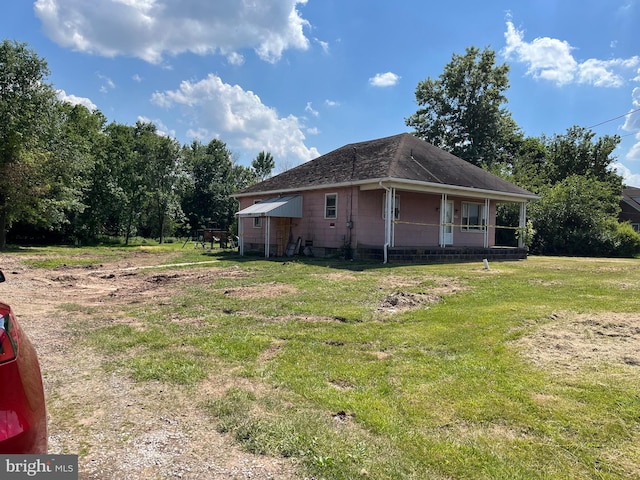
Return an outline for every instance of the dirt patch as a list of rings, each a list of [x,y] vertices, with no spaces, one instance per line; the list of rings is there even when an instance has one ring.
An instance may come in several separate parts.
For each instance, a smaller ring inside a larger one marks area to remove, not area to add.
[[[398,289],[397,291],[384,298],[380,303],[377,310],[381,313],[393,313],[426,306],[439,303],[444,296],[451,295],[466,289],[466,288],[447,281],[443,281],[440,285],[432,287],[426,288],[421,292],[415,293]],[[396,288],[402,286],[412,286],[407,282],[394,281],[393,284]]]
[[[589,314],[559,313],[552,316],[551,321],[539,328],[533,333],[519,340],[518,345],[523,355],[530,359],[535,364],[556,370],[574,371],[587,367],[595,367],[602,364],[613,366],[636,367],[640,370],[640,315],[636,314],[609,313]]]
[[[212,376],[196,389],[151,382],[136,383],[119,372],[106,372],[103,366],[109,359],[76,341],[73,325],[108,321],[95,313],[116,311],[125,306],[145,302],[169,303],[177,285],[212,285],[221,277],[247,276],[238,268],[218,268],[213,261],[206,269],[182,264],[179,269],[160,271],[148,268],[153,263],[159,263],[158,257],[142,253],[107,265],[83,267],[61,266],[53,270],[32,268],[21,263],[13,256],[0,256],[0,265],[7,277],[7,282],[0,285],[0,298],[11,304],[21,323],[38,350],[46,392],[49,417],[49,450],[51,454],[64,453],[79,454],[79,479],[113,479],[292,479],[301,478],[291,460],[249,454],[239,449],[230,438],[217,432],[212,421],[199,406],[211,396],[222,395],[236,380]],[[119,317],[117,321],[137,325],[137,319]],[[204,385],[216,385],[214,391]]]

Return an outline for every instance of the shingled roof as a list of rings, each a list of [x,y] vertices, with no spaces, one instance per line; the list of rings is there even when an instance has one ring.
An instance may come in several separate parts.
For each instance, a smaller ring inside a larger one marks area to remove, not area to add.
[[[403,133],[389,137],[346,145],[294,168],[238,192],[233,196],[242,196],[250,194],[271,194],[280,192],[354,184],[364,184],[385,181],[406,182],[415,185],[460,187],[464,190],[475,189],[511,195],[518,197],[535,198],[534,194],[467,162],[408,133]]]

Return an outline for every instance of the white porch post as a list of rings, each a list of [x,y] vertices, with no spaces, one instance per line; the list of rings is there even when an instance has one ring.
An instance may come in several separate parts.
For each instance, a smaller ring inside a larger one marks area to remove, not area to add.
[[[385,219],[384,223],[385,227],[385,232],[383,250],[383,263],[387,264],[388,260],[388,249],[391,244],[391,224],[393,189],[386,187],[380,181],[380,185],[385,191]]]
[[[446,211],[446,207],[448,198],[446,193],[443,193],[441,197],[440,216],[439,237],[439,241],[440,247],[445,247],[445,233]]]
[[[518,238],[518,248],[525,248],[525,243],[526,221],[526,203],[522,202],[520,205],[519,226],[520,230],[520,234]]]
[[[485,198],[485,205],[483,214],[484,228],[484,248],[488,248],[489,246],[489,214],[490,202],[489,198]]]
[[[269,258],[270,251],[270,218],[272,218],[268,216],[266,217],[265,218],[266,222],[265,229],[265,258]]]
[[[238,221],[238,226],[239,248],[239,252],[240,256],[244,256],[244,243],[243,238],[244,226],[244,218],[239,216]]]
[[[396,200],[396,189],[391,187],[391,195],[390,193],[391,198],[390,217],[389,223],[390,227],[390,246],[395,248],[395,222]]]

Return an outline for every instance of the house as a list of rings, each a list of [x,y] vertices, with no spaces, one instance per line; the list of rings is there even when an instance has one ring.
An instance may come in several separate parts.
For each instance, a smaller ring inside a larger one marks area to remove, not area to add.
[[[622,194],[622,198],[620,203],[621,211],[619,215],[619,220],[622,222],[629,221],[636,232],[640,233],[640,188],[632,187],[624,187]]]
[[[243,190],[233,195],[240,202],[238,231],[240,252],[259,251],[267,257],[303,253],[324,256],[352,253],[354,258],[388,261],[448,261],[478,259],[507,259],[526,258],[526,249],[521,239],[518,247],[507,248],[495,246],[496,205],[501,202],[514,202],[520,205],[519,228],[524,228],[527,202],[538,197],[517,186],[407,133],[347,145]]]

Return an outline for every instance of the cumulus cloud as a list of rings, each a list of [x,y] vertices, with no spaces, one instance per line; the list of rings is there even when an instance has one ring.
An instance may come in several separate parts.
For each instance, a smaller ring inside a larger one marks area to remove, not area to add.
[[[325,105],[328,107],[336,107],[340,106],[340,103],[337,101],[326,99],[325,101]]]
[[[200,54],[220,53],[228,56],[241,49],[253,48],[262,60],[274,63],[278,61],[286,49],[294,48],[305,50],[309,48],[309,41],[302,30],[310,24],[301,17],[296,7],[300,4],[305,4],[308,0],[266,0],[246,2],[199,0],[37,0],[34,5],[35,12],[42,22],[44,30],[48,37],[60,45],[84,52],[110,57],[121,55],[137,57],[154,64],[162,63],[166,54],[175,55],[185,52]]]
[[[390,72],[384,73],[379,73],[369,79],[369,84],[376,87],[388,87],[393,86],[397,84],[401,77],[394,73]]]
[[[640,174],[633,174],[630,169],[621,163],[617,162],[611,165],[618,175],[622,176],[625,185],[630,186],[640,187]]]
[[[79,97],[72,94],[68,94],[63,90],[56,90],[56,95],[59,100],[65,102],[69,103],[73,105],[83,105],[89,110],[93,112],[97,110],[97,106],[88,98],[84,97]]]
[[[181,107],[193,125],[188,134],[196,138],[207,141],[213,138],[222,138],[231,149],[241,149],[253,155],[262,150],[271,152],[277,161],[284,161],[300,163],[318,157],[319,153],[315,147],[305,146],[304,126],[298,118],[292,115],[280,117],[275,109],[263,104],[260,98],[253,92],[244,90],[240,86],[224,83],[221,78],[212,73],[206,78],[197,82],[183,81],[177,90],[153,93],[151,101],[156,105],[166,108]]]
[[[550,81],[560,86],[572,83],[588,84],[598,87],[621,87],[625,82],[624,73],[637,67],[640,63],[640,57],[636,56],[626,59],[611,59],[607,60],[591,59],[582,62],[578,62],[573,55],[574,48],[567,41],[546,37],[537,38],[530,42],[524,41],[524,31],[516,29],[512,22],[508,20],[505,35],[506,45],[502,51],[506,59],[513,59],[527,65],[527,74],[535,78]]]
[[[640,108],[640,87],[635,87],[632,92],[632,107],[629,114],[625,117],[625,122],[622,129],[629,132],[640,131],[640,112],[636,111]]]
[[[155,119],[155,120],[145,116],[138,116],[137,121],[144,123],[151,123],[155,125],[157,135],[165,137],[176,138],[176,131],[170,128],[159,119]]]

